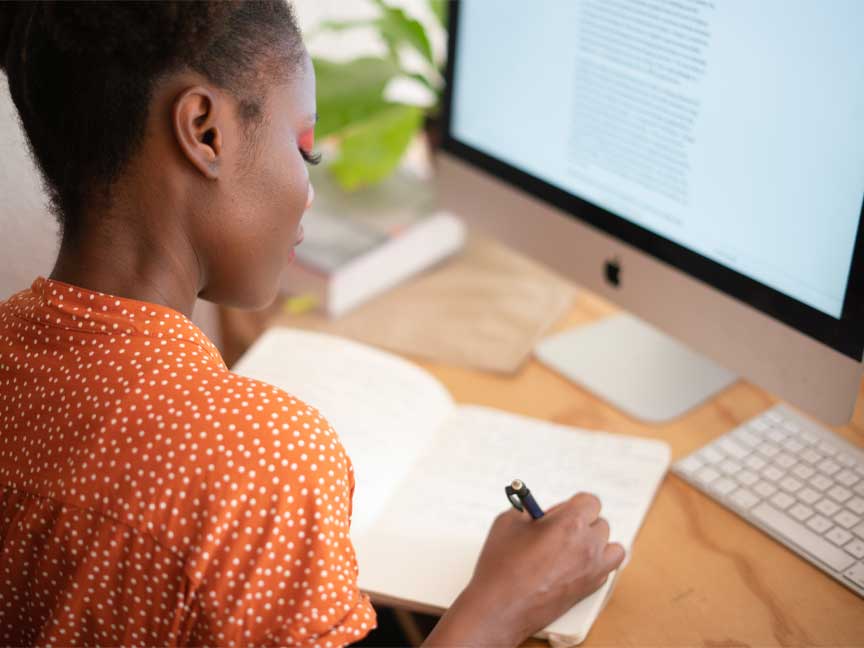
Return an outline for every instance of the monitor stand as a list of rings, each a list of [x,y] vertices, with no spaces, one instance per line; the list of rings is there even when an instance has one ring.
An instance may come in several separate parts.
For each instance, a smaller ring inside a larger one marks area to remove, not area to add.
[[[591,391],[601,398],[634,418],[655,424],[673,419],[702,403],[737,380],[737,376],[644,322],[623,313],[543,339],[535,349],[535,356],[544,364]]]

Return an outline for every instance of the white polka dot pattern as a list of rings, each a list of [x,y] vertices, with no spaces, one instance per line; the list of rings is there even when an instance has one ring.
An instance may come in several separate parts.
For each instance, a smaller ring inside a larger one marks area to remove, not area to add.
[[[357,588],[357,564],[348,532],[354,483],[352,467],[334,431],[317,411],[275,387],[228,372],[216,348],[185,316],[168,308],[82,289],[39,277],[31,287],[0,305],[0,641],[4,645],[269,645],[338,646],[355,641],[375,626],[374,610]]]

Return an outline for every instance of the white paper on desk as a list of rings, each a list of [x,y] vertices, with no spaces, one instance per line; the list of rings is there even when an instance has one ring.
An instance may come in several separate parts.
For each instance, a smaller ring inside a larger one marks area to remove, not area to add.
[[[556,425],[481,407],[458,406],[425,454],[421,457],[368,532],[355,540],[361,567],[360,582],[362,589],[407,601],[416,601],[447,609],[468,582],[494,516],[508,507],[503,487],[517,476],[528,484],[544,509],[581,491],[593,492],[603,501],[603,515],[610,522],[611,540],[621,542],[628,552],[669,464],[669,447],[663,442],[582,430]],[[586,598],[545,629],[543,636],[554,632],[558,643],[581,643],[605,603],[615,579],[610,579],[601,589]]]

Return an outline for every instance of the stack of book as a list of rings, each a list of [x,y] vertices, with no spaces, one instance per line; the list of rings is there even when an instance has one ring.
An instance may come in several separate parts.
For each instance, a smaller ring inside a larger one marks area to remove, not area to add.
[[[337,317],[461,249],[465,240],[465,228],[462,222],[450,213],[437,209],[432,184],[407,171],[398,172],[381,184],[355,192],[345,192],[335,184],[325,169],[313,169],[312,180],[316,193],[316,200],[303,220],[304,241],[297,249],[295,262],[285,271],[282,284],[284,293],[314,304],[331,317]]]

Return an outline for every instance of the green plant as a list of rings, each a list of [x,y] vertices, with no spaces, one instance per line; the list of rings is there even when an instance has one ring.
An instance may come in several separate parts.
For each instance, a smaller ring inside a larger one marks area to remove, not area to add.
[[[343,189],[352,190],[381,181],[394,171],[414,137],[424,124],[424,118],[437,116],[443,80],[434,59],[428,35],[423,25],[400,8],[388,6],[383,0],[372,0],[380,12],[374,19],[324,22],[317,28],[322,31],[342,31],[359,27],[372,27],[386,45],[386,55],[378,57],[365,56],[344,63],[313,57],[317,81],[317,96],[319,119],[316,129],[317,137],[332,144],[336,154],[328,163],[329,169]],[[434,104],[427,108],[389,100],[385,96],[385,89],[391,81],[400,77],[411,78],[428,88],[435,98]],[[425,64],[422,72],[410,71],[404,66],[402,50],[409,48],[419,53]],[[435,16],[446,29],[447,0],[428,0]]]

